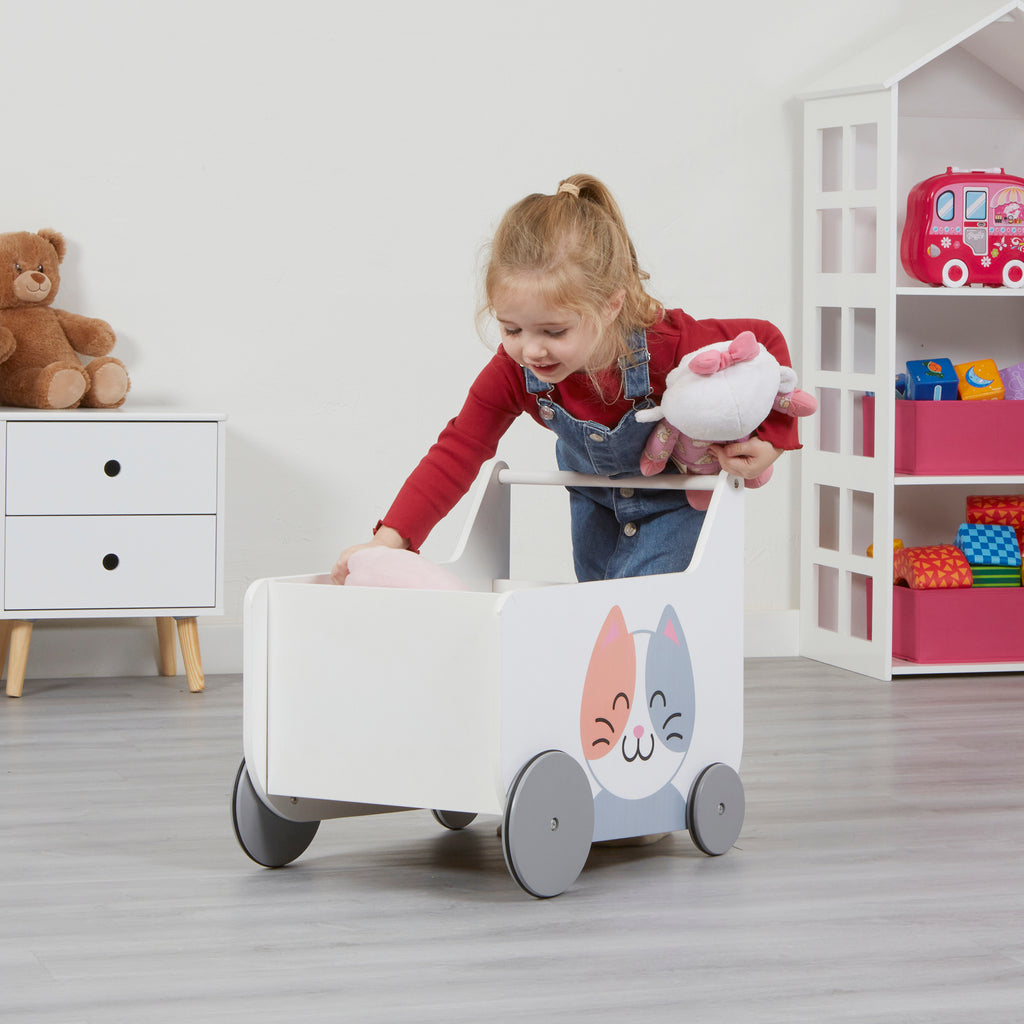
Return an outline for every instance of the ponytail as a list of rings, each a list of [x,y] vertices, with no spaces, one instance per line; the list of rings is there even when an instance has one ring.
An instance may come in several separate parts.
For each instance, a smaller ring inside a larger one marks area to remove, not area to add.
[[[621,311],[603,337],[588,368],[593,374],[612,365],[620,357],[629,353],[629,338],[636,329],[650,327],[661,319],[664,307],[646,292],[643,284],[650,276],[641,269],[618,205],[605,185],[593,176],[577,174],[561,181],[554,195],[532,194],[507,210],[492,241],[485,278],[486,312],[493,312],[496,294],[515,276],[532,275],[549,305],[573,311],[582,318],[600,323],[607,307],[620,293],[624,295]]]

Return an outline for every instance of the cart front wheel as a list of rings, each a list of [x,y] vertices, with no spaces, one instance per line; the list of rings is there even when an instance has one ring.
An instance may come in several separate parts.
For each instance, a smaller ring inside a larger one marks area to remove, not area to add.
[[[236,775],[232,797],[232,819],[236,837],[244,852],[255,862],[265,867],[275,868],[284,866],[300,856],[309,846],[319,827],[320,821],[294,822],[275,814],[257,795],[243,759]]]
[[[538,898],[556,897],[570,887],[579,875],[587,859],[593,838],[594,820],[593,796],[586,774],[576,760],[562,751],[550,750],[537,755],[522,769],[509,790],[503,819],[502,844],[506,864],[511,875],[526,892]]]
[[[745,812],[745,801],[743,787],[738,774],[730,767],[721,762],[709,766],[701,773],[694,784],[687,810],[689,831],[694,842],[701,851],[710,856],[716,856],[726,853],[734,845],[741,831]]]
[[[432,811],[433,818],[441,825],[447,829],[455,831],[463,829],[469,825],[476,817],[476,813],[464,812],[459,812],[436,809]]]

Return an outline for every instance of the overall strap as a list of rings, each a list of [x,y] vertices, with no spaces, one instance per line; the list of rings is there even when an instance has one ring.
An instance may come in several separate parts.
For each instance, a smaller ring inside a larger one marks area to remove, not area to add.
[[[645,407],[651,404],[648,400],[652,390],[649,377],[649,354],[646,343],[646,332],[640,328],[634,332],[629,339],[630,353],[619,358],[618,364],[623,375],[624,397],[634,402],[634,406]]]

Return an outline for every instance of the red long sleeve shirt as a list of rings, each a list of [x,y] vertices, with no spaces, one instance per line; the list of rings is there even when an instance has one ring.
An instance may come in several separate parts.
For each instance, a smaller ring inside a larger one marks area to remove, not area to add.
[[[442,520],[472,485],[483,463],[494,456],[500,439],[519,415],[525,412],[543,425],[536,398],[527,391],[522,368],[500,349],[476,378],[458,415],[448,423],[437,440],[406,481],[382,522],[409,540],[412,549],[418,549],[436,524]],[[681,310],[668,310],[662,321],[647,330],[651,397],[657,401],[664,393],[666,375],[689,353],[708,344],[733,338],[749,329],[782,365],[792,365],[784,337],[772,323],[759,320],[696,320]],[[613,428],[632,407],[632,402],[622,396],[617,367],[599,376],[600,393],[587,373],[576,373],[554,387],[549,396],[575,419],[594,421]],[[774,410],[754,433],[783,451],[799,449],[796,419]]]

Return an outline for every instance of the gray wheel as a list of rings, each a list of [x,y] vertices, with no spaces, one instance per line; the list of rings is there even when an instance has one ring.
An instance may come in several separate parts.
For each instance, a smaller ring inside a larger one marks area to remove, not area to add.
[[[253,786],[243,759],[236,775],[232,797],[232,820],[236,837],[244,852],[254,861],[263,866],[273,868],[284,866],[300,856],[309,846],[318,829],[320,822],[293,822],[274,813],[258,796]]]
[[[460,830],[468,826],[476,817],[475,813],[440,810],[433,810],[432,814],[435,820],[444,827],[451,830]]]
[[[716,856],[726,853],[734,845],[741,831],[745,812],[745,801],[743,787],[738,774],[730,767],[720,762],[706,768],[697,779],[692,789],[687,811],[688,826],[692,839],[701,851],[711,856]]]
[[[587,776],[577,761],[562,751],[552,750],[537,755],[522,769],[509,790],[503,819],[502,844],[506,864],[513,878],[528,893],[539,898],[556,897],[570,887],[579,875],[588,857],[593,837],[594,821],[593,797]]]

